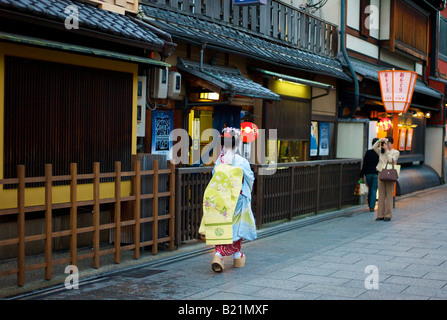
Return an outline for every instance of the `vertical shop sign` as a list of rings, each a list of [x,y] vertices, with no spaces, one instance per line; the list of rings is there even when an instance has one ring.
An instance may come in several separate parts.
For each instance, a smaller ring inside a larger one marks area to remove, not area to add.
[[[413,128],[409,128],[408,130],[407,137],[406,146],[406,150],[411,150],[412,146],[413,130]]]
[[[310,152],[310,156],[317,156],[318,152],[318,122],[313,122],[312,120],[311,125],[311,135]]]
[[[329,155],[329,123],[325,122],[320,122],[319,125],[319,134],[320,138],[319,149],[319,155],[321,156],[325,156]]]
[[[171,158],[170,151],[172,147],[172,141],[170,141],[170,134],[173,129],[173,111],[159,111],[155,110],[157,111],[152,111],[152,154],[162,154],[167,155],[168,160]]]
[[[200,118],[194,118],[193,123],[193,138],[192,136],[193,144],[193,150],[195,151],[200,150]]]
[[[405,150],[406,136],[406,130],[405,128],[401,128],[400,130],[399,128],[399,150],[401,151]]]

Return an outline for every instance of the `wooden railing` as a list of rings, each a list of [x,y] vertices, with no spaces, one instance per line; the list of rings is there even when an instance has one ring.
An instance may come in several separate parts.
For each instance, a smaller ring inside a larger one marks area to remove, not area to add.
[[[281,40],[290,44],[300,49],[327,56],[336,56],[338,52],[338,30],[337,26],[319,18],[299,10],[297,8],[277,0],[267,0],[267,5],[251,6],[233,6],[233,0],[142,0],[141,3],[156,5],[169,8],[176,11],[180,11],[189,14],[201,15],[206,19],[221,22],[232,27],[241,28],[241,29],[270,39]]]
[[[256,185],[255,193],[254,212],[258,227],[274,222],[285,220],[290,220],[301,215],[312,213],[317,214],[323,211],[334,209],[340,210],[343,206],[358,204],[358,196],[353,194],[357,183],[360,170],[360,160],[326,160],[324,161],[312,161],[281,164],[274,175],[265,175],[266,168],[262,166],[255,167]]]
[[[334,160],[287,163],[279,164],[274,174],[267,174],[268,166],[252,165],[252,169],[256,175],[252,197],[252,208],[255,216],[257,227],[261,228],[267,224],[284,220],[291,220],[301,215],[312,213],[317,214],[323,211],[333,209],[339,209],[344,206],[358,204],[358,196],[354,195],[361,163],[360,159],[350,159],[346,160]],[[198,230],[202,216],[203,193],[212,176],[212,167],[204,167],[200,168],[178,168],[176,179],[176,244],[179,245],[183,242],[199,238]]]
[[[198,230],[201,222],[202,214],[203,194],[208,184],[212,177],[212,173],[213,167],[201,167],[199,168],[178,168],[176,174],[176,245],[180,245],[182,242],[199,238]]]
[[[92,268],[100,268],[99,257],[112,254],[114,263],[120,263],[122,252],[133,249],[133,255],[137,260],[140,256],[140,248],[152,245],[152,253],[157,255],[158,243],[169,243],[169,249],[173,250],[174,246],[190,240],[199,239],[198,230],[202,216],[203,193],[211,178],[213,167],[187,168],[179,168],[159,169],[158,161],[154,161],[152,170],[141,170],[140,161],[135,160],[133,170],[129,172],[121,172],[121,166],[118,161],[115,166],[115,172],[101,174],[99,162],[94,164],[93,174],[77,174],[77,164],[71,164],[71,174],[64,176],[52,176],[52,165],[45,165],[45,177],[25,177],[25,166],[18,166],[18,178],[0,180],[0,184],[17,187],[17,207],[0,210],[0,218],[7,216],[16,219],[17,236],[9,238],[0,237],[0,248],[17,244],[16,267],[6,269],[0,267],[0,277],[17,273],[17,284],[21,286],[25,285],[25,272],[38,269],[45,269],[45,279],[52,279],[52,266],[64,264],[77,265],[78,261],[92,258]],[[360,159],[315,161],[279,164],[274,174],[265,174],[269,167],[258,165],[252,165],[255,177],[252,201],[252,206],[258,229],[272,222],[292,219],[304,214],[320,212],[358,203],[358,197],[354,193],[360,169]],[[25,194],[29,189],[24,186],[29,183],[45,183],[45,205],[35,206],[27,206],[25,202]],[[44,262],[32,264],[25,264],[26,244],[34,241],[44,241]],[[44,212],[44,234],[25,235],[26,216],[38,212]],[[58,181],[69,182],[70,202],[54,203],[52,196],[54,188],[53,184]],[[70,228],[65,230],[56,230],[52,218],[53,209],[69,209]],[[55,251],[52,240],[62,237],[70,237],[68,258],[54,259]],[[78,180],[92,180],[93,192],[92,200],[80,201],[77,195]],[[93,208],[93,225],[78,227],[78,210],[84,207]],[[78,234],[93,233],[92,252],[78,254],[83,249],[78,243]],[[112,223],[99,224],[100,206],[104,204],[113,204]],[[111,198],[100,198],[101,179],[113,180],[115,196]],[[153,192],[149,194],[141,194],[141,176],[152,176]],[[101,230],[111,230],[111,240],[113,247],[101,248],[99,234]],[[140,204],[143,199],[152,199],[152,217],[142,217]],[[141,226],[146,223],[151,223],[152,240],[141,240]],[[131,177],[132,193],[126,196],[121,196],[121,182]],[[164,220],[168,223],[168,236],[159,238],[158,223]],[[168,197],[167,206],[168,213],[159,215],[158,199]],[[159,175],[168,175],[167,183],[168,191],[159,192]],[[131,235],[131,241],[126,240],[122,245],[122,232],[127,232],[126,239]],[[127,212],[121,212],[122,204],[129,204]]]
[[[139,259],[141,247],[152,246],[152,254],[158,254],[158,243],[169,243],[169,249],[174,250],[174,217],[175,183],[175,168],[172,164],[169,169],[159,169],[158,161],[154,160],[152,170],[141,171],[141,164],[139,160],[133,160],[133,171],[127,172],[121,172],[121,162],[115,162],[115,172],[107,173],[100,173],[100,163],[94,163],[93,174],[78,174],[76,163],[71,164],[70,175],[62,176],[52,176],[52,164],[45,165],[45,177],[25,177],[25,168],[22,164],[17,167],[18,177],[11,179],[0,179],[0,184],[4,186],[11,185],[17,187],[17,207],[13,208],[0,210],[0,216],[17,216],[17,237],[0,240],[0,247],[5,246],[17,245],[16,267],[4,270],[0,267],[0,277],[17,273],[17,284],[22,287],[25,283],[25,272],[38,269],[45,269],[45,279],[52,279],[52,266],[63,264],[77,265],[80,260],[92,258],[92,268],[100,268],[100,256],[114,254],[114,263],[121,263],[121,253],[127,250],[134,250],[134,258]],[[45,196],[44,205],[36,206],[26,206],[25,201],[25,194],[29,189],[25,188],[26,183],[45,183]],[[29,265],[25,265],[25,248],[27,243],[40,240],[45,242],[44,248],[45,262]],[[25,215],[44,211],[44,218],[45,232],[41,234],[25,235],[26,219]],[[70,201],[63,203],[53,203],[53,183],[59,181],[70,182]],[[53,239],[70,236],[69,257],[57,260],[53,259]],[[70,228],[66,230],[54,230],[52,210],[63,208],[69,209]],[[93,191],[92,200],[80,201],[77,196],[78,181],[82,179],[88,179],[93,181]],[[77,241],[79,234],[93,233],[93,251],[80,255],[78,253],[79,247]],[[85,227],[78,227],[78,210],[82,207],[93,208],[93,224]],[[115,196],[111,198],[100,198],[101,178],[113,179]],[[100,207],[104,204],[113,204],[112,223],[100,224]],[[112,248],[100,250],[100,234],[101,230],[113,230],[113,235],[111,240],[114,244]],[[152,194],[141,194],[141,180],[142,176],[151,176],[153,183]],[[140,208],[140,201],[146,199],[152,199],[152,216],[143,218]],[[140,230],[145,223],[152,223],[152,240],[142,241]],[[122,181],[127,177],[131,177],[132,191],[129,196],[122,196],[121,187]],[[158,215],[158,200],[164,197],[169,198],[167,210],[168,214]],[[169,175],[168,191],[159,192],[159,175]],[[168,237],[159,237],[158,223],[163,220],[168,220]],[[129,232],[129,227],[132,234],[133,242],[122,246],[122,230]],[[125,213],[120,211],[123,203],[129,204],[130,211],[127,215],[129,219],[123,219]]]

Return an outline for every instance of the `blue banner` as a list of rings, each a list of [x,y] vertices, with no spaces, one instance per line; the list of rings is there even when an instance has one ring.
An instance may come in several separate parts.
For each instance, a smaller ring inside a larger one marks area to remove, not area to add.
[[[234,0],[234,5],[265,5],[267,1],[268,0]]]
[[[152,112],[152,154],[163,154],[167,155],[168,160],[171,158],[170,153],[172,146],[172,142],[169,138],[171,133],[173,129],[173,110],[165,111],[160,111],[156,110]]]
[[[325,122],[320,122],[319,125],[319,137],[320,141],[319,146],[319,155],[321,156],[325,156],[329,155],[329,123]]]

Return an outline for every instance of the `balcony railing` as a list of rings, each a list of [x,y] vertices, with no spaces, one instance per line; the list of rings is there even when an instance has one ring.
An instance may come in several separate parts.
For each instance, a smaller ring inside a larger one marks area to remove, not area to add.
[[[191,14],[197,14],[226,24],[231,27],[241,28],[246,30],[268,38],[283,41],[300,49],[327,56],[336,56],[338,48],[338,30],[337,26],[314,16],[308,14],[278,0],[267,0],[267,5],[251,6],[233,6],[233,0],[140,0],[141,3],[155,4],[169,7],[176,11],[180,11]]]

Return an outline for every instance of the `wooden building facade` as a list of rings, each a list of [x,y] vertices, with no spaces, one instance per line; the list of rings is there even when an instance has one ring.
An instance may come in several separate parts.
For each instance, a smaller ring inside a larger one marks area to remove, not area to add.
[[[182,74],[182,93],[167,107],[174,109],[174,122],[180,125],[183,118],[182,128],[188,130],[193,146],[202,150],[210,141],[199,137],[206,129],[213,128],[221,130],[217,122],[222,122],[218,109],[225,113],[231,111],[241,119],[253,122],[261,129],[277,129],[277,141],[270,156],[256,159],[255,145],[249,147],[250,161],[254,163],[265,163],[271,161],[289,162],[335,158],[335,124],[337,117],[337,89],[340,82],[352,81],[344,72],[341,63],[337,60],[338,48],[338,29],[336,25],[300,10],[296,7],[282,1],[268,0],[266,5],[236,6],[231,0],[215,1],[166,1],[142,0],[143,21],[150,23],[172,35],[178,45],[176,52],[167,61],[173,66],[171,70]],[[321,153],[311,145],[312,136],[311,127],[319,128],[320,121],[325,132],[330,132],[325,150]],[[200,93],[214,92],[220,95],[218,100],[200,100]],[[223,73],[239,72],[237,80],[223,79]],[[228,126],[239,126],[239,119],[234,123],[229,120]]]
[[[97,5],[79,1],[56,1],[27,0],[23,1],[1,1],[0,6],[0,247],[0,258],[17,257],[17,268],[10,269],[6,274],[17,273],[19,286],[25,282],[24,271],[43,267],[50,271],[45,276],[51,279],[51,264],[76,263],[77,249],[93,244],[96,253],[83,258],[94,258],[95,269],[99,266],[100,245],[114,241],[119,247],[121,226],[130,225],[138,233],[140,221],[136,214],[131,224],[120,224],[121,206],[125,215],[133,216],[133,209],[124,202],[139,202],[139,196],[134,193],[141,188],[137,183],[141,177],[140,162],[136,161],[137,147],[139,76],[143,70],[165,68],[170,64],[152,58],[154,51],[166,57],[176,48],[161,32],[152,27],[141,24],[133,17],[101,9]],[[45,251],[45,262],[30,266],[25,263],[25,255]],[[51,251],[71,248],[69,258],[51,262]],[[170,174],[169,169],[157,170],[143,174]],[[120,250],[115,248],[108,252],[118,254]],[[159,197],[169,197],[172,193],[166,192]],[[139,242],[133,246],[139,252]],[[112,229],[111,233],[106,232],[107,226]],[[151,197],[159,198],[156,191]],[[156,224],[153,217],[147,219]],[[147,240],[143,245],[152,245]],[[139,212],[139,205],[133,208]]]
[[[430,47],[431,21],[439,12],[427,2],[404,0],[346,0],[346,49],[350,60],[343,59],[347,71],[351,65],[358,81],[357,104],[355,87],[352,83],[340,89],[340,118],[351,118],[350,122],[363,121],[363,137],[351,142],[364,152],[369,148],[374,137],[392,136],[397,129],[400,137],[393,147],[400,151],[399,163],[402,169],[397,188],[397,195],[403,194],[443,183],[440,162],[442,156],[438,153],[436,160],[433,156],[433,150],[440,150],[443,142],[431,124],[432,119],[442,115],[443,111],[442,102],[445,94],[428,86],[428,76],[426,69],[430,62]],[[377,71],[392,69],[415,71],[418,75],[411,106],[406,114],[387,114],[382,103]],[[399,121],[398,128],[384,128],[378,125],[382,118],[391,118],[398,117]]]
[[[444,93],[444,99],[441,106],[442,111],[434,115],[428,122],[433,131],[433,134],[439,139],[443,141],[444,146],[441,148],[432,149],[433,161],[438,163],[438,171],[445,184],[447,180],[447,147],[446,124],[447,100],[447,13],[445,0],[436,3],[440,10],[437,14],[433,16],[431,20],[430,49],[429,63],[426,70],[427,80],[431,87],[439,91]]]

